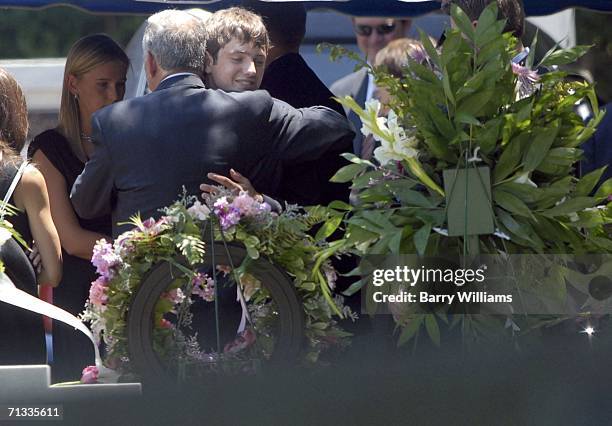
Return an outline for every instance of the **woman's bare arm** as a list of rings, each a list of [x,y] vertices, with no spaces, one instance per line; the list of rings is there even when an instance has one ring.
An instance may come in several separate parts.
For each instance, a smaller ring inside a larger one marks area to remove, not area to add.
[[[62,246],[67,253],[85,259],[90,260],[92,255],[93,248],[97,240],[103,238],[109,238],[101,234],[89,231],[82,228],[79,223],[70,201],[68,192],[66,188],[66,181],[59,171],[52,164],[40,149],[34,154],[33,159],[45,179],[50,200],[51,214],[59,235]]]
[[[32,235],[39,249],[42,260],[42,269],[38,277],[39,284],[57,286],[61,280],[62,274],[62,258],[60,240],[52,219],[44,177],[36,168],[30,165],[26,169],[14,192],[14,200],[17,207],[24,210],[27,215]]]

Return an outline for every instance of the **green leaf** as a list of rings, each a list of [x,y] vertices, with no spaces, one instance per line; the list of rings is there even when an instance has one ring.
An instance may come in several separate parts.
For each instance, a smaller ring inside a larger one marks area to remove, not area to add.
[[[579,211],[584,210],[582,209],[593,207],[597,202],[595,198],[587,197],[574,197],[576,198],[571,198],[556,206],[541,213],[543,215],[548,217],[552,217],[565,215]]]
[[[431,201],[420,192],[408,189],[399,189],[396,193],[397,197],[403,205],[416,206],[422,207],[429,208],[433,207]]]
[[[441,68],[441,65],[439,55],[437,51],[433,45],[428,34],[423,31],[419,28],[418,31],[420,40],[427,53],[429,57],[435,65],[439,68]]]
[[[343,167],[335,173],[330,180],[330,182],[341,183],[348,182],[354,179],[356,175],[357,175],[367,168],[369,166],[366,164],[351,164]]]
[[[303,282],[298,286],[302,289],[308,291],[313,291],[316,289],[316,285],[314,282],[310,281],[307,281]]]
[[[396,254],[400,254],[400,248],[402,241],[403,234],[403,230],[398,230],[398,231],[394,233],[391,237],[388,242],[388,246],[391,253]]]
[[[496,37],[501,37],[501,33],[496,29],[497,15],[497,4],[493,2],[483,10],[479,17],[475,31],[475,44],[477,48],[481,48]]]
[[[338,228],[342,221],[345,215],[339,215],[332,217],[325,222],[317,232],[315,238],[316,241],[320,241],[325,239],[332,235]]]
[[[474,42],[475,36],[475,31],[471,21],[462,9],[455,4],[451,4],[451,16],[452,20],[466,37]]]
[[[526,203],[535,203],[541,198],[541,194],[539,188],[535,188],[528,184],[519,183],[513,182],[506,182],[496,187],[499,189],[512,194],[516,196]]]
[[[533,67],[537,44],[538,46],[539,31],[538,27],[537,29],[536,27],[536,31],[529,47],[530,50],[525,62],[525,66],[530,69],[534,68]]]
[[[350,287],[341,293],[346,296],[351,296],[357,292],[361,290],[362,287],[368,283],[368,279],[361,279],[348,286]]]
[[[430,223],[426,223],[414,234],[413,238],[418,255],[424,255],[426,250],[429,238],[431,232],[432,224]]]
[[[480,121],[478,121],[475,117],[470,115],[463,112],[458,112],[455,117],[455,121],[459,123],[475,125],[476,126],[480,126],[482,125]]]
[[[361,158],[351,153],[343,153],[339,155],[352,163],[359,164],[365,164],[372,167],[376,166],[371,162],[367,160]]]
[[[452,105],[455,105],[455,98],[453,94],[452,90],[450,86],[450,81],[446,67],[444,67],[442,73],[442,78],[443,88],[446,96],[449,101]]]
[[[503,210],[497,208],[497,215],[501,222],[506,228],[513,236],[513,240],[515,239],[514,236],[516,236],[527,241],[531,244],[536,244],[528,237],[528,228],[521,224],[517,221],[509,214]]]
[[[533,215],[530,210],[524,202],[514,195],[510,193],[498,189],[494,189],[493,194],[494,201],[500,206],[511,213],[530,218],[534,219]]]
[[[559,121],[558,121],[550,125],[550,127],[537,129],[533,131],[531,140],[528,148],[523,158],[524,170],[527,171],[534,171],[546,156],[550,149],[559,131]]]
[[[398,347],[403,345],[411,340],[416,334],[420,328],[422,323],[423,323],[424,315],[419,316],[415,317],[408,320],[408,323],[403,329],[398,340]]]
[[[425,318],[425,326],[430,338],[436,346],[440,346],[440,330],[436,318],[434,314],[427,314]]]
[[[329,202],[328,208],[345,211],[352,211],[353,207],[345,202],[339,200],[335,200],[330,203]]]
[[[612,193],[612,178],[611,178],[607,180],[599,187],[594,196],[597,200],[600,200],[608,198]]]
[[[498,161],[497,165],[494,170],[494,182],[497,183],[501,181],[507,177],[516,169],[519,164],[521,157],[522,142],[528,138],[527,133],[521,133],[507,144]]]
[[[487,122],[482,130],[476,134],[476,141],[481,148],[483,153],[488,154],[495,148],[500,132],[504,120],[497,118]]]
[[[575,62],[579,58],[585,54],[592,46],[583,45],[579,45],[568,49],[558,50],[552,53],[543,59],[539,66],[544,67],[550,67],[554,65],[564,65]]]
[[[457,111],[461,111],[465,114],[470,115],[477,117],[482,113],[484,107],[494,95],[495,93],[494,89],[488,88],[477,92],[467,97],[459,103],[457,107]]]
[[[594,188],[599,181],[602,175],[608,166],[603,167],[595,170],[582,177],[577,184],[573,194],[576,196],[588,196]]]

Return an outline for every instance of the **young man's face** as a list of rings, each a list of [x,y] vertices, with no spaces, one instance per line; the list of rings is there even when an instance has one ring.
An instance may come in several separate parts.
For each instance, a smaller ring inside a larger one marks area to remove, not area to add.
[[[229,92],[239,92],[258,89],[261,83],[263,76],[267,54],[263,48],[255,46],[253,43],[244,43],[237,39],[233,39],[218,51],[216,61],[212,61],[206,68],[206,72],[209,86],[214,89],[220,89]]]

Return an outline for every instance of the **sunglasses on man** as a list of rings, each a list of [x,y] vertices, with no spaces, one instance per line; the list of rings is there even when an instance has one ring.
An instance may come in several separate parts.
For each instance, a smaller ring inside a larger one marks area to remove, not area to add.
[[[390,33],[394,31],[397,25],[393,22],[388,23],[382,24],[377,26],[363,25],[355,25],[355,33],[360,36],[369,37],[375,30],[378,35],[385,35]]]

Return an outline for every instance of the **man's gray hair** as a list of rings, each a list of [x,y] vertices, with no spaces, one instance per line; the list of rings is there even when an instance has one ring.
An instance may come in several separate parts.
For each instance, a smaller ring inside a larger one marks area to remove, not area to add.
[[[203,72],[206,62],[206,34],[204,21],[185,11],[173,10],[166,10],[155,14],[148,18],[142,42],[143,53],[150,52],[160,67],[167,71],[174,70],[188,70],[198,72]]]

